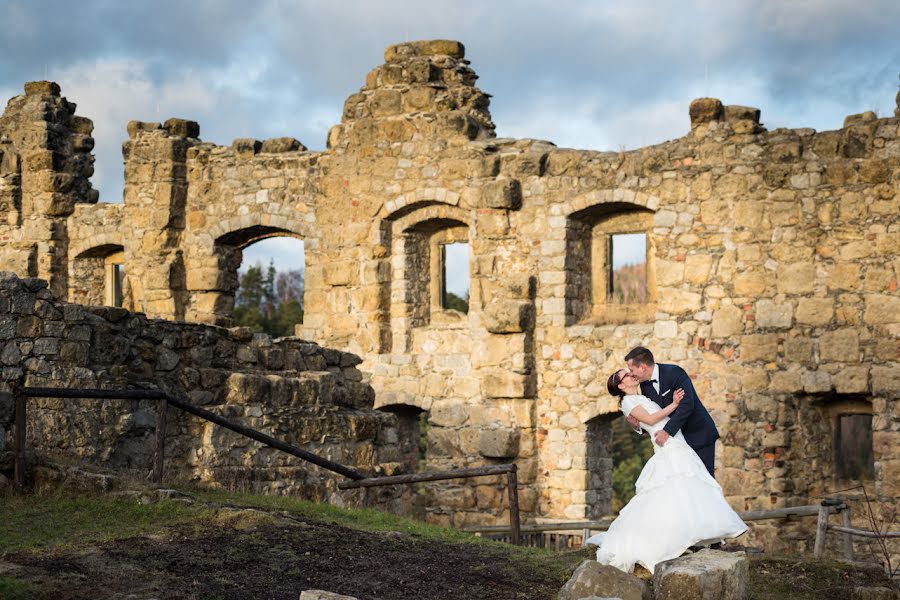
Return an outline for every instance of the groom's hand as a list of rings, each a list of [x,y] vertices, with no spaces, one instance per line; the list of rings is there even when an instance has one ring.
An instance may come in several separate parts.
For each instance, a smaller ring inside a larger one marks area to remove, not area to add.
[[[670,437],[668,433],[664,430],[658,430],[655,435],[655,442],[659,447],[663,447],[666,442]]]
[[[642,433],[640,426],[640,422],[634,417],[630,415],[626,415],[625,418],[630,427],[638,433]]]

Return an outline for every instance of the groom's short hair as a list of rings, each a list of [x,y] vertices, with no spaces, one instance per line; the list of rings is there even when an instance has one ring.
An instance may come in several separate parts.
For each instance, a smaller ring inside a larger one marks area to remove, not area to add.
[[[652,352],[647,348],[638,346],[634,348],[625,355],[625,362],[632,361],[638,364],[647,365],[654,365],[655,361]]]

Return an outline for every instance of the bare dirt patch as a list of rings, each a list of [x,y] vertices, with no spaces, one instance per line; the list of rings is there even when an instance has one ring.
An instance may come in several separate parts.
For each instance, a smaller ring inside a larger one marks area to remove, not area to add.
[[[108,598],[185,598],[198,599],[297,598],[303,589],[323,589],[364,599],[542,599],[553,598],[571,571],[542,567],[539,563],[511,557],[509,549],[501,545],[444,543],[402,533],[369,533],[316,521],[263,522],[257,524],[233,523],[219,527],[207,526],[201,529],[176,525],[160,535],[135,537],[81,548],[55,549],[44,553],[20,552],[5,559],[24,568],[16,575],[37,584],[46,598],[96,599]],[[574,552],[570,557],[572,568],[588,555]]]

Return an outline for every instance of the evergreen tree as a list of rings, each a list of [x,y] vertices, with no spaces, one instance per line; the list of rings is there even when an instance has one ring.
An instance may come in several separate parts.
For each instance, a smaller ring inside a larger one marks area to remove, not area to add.
[[[265,271],[260,263],[251,266],[240,276],[239,285],[235,300],[234,318],[237,325],[248,327],[257,332],[266,333],[274,337],[290,336],[294,334],[294,326],[303,321],[303,291],[304,279],[302,270],[294,270],[278,273],[271,261]]]

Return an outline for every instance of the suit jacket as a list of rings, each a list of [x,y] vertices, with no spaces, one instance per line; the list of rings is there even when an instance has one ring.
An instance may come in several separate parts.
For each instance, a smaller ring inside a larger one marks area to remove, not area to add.
[[[683,388],[685,395],[677,409],[670,415],[669,420],[663,429],[670,435],[674,435],[681,430],[688,445],[696,449],[714,443],[720,436],[712,419],[700,400],[687,373],[680,366],[668,364],[659,364],[659,385],[660,393],[656,392],[652,383],[648,381],[640,384],[642,393],[663,408],[671,404],[675,390]]]

